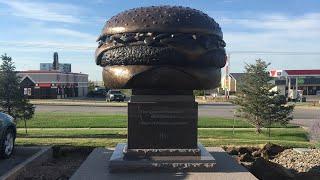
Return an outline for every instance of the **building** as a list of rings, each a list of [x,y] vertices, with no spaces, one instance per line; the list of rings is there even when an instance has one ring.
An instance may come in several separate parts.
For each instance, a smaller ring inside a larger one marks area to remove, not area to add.
[[[53,63],[40,63],[40,70],[45,71],[49,71],[53,70],[63,72],[69,73],[72,72],[71,68],[71,64],[65,63],[59,63],[59,59],[58,54],[57,52],[54,52],[53,59],[54,59]]]
[[[244,73],[229,73],[229,76],[225,76],[223,77],[221,82],[223,90],[229,91],[230,94],[233,94],[237,92],[237,87],[241,81],[241,78],[246,74]]]
[[[275,86],[276,84],[275,90],[277,90],[282,94],[287,96],[288,98],[295,99],[299,96],[320,96],[320,70],[271,70],[269,75],[275,78]]]
[[[58,71],[63,72],[67,72],[65,73],[72,72],[71,65],[72,64],[64,63],[59,63],[58,67]],[[40,63],[40,70],[45,71],[49,71],[53,70],[53,64],[51,63]]]
[[[88,74],[72,73],[67,73],[55,71],[46,71],[36,70],[34,71],[21,71],[17,73],[21,78],[21,82],[20,86],[22,87],[24,95],[30,96],[28,98],[45,99],[52,99],[72,97],[79,97],[86,96],[88,92]]]
[[[43,70],[40,65],[41,70],[19,71],[18,75],[21,79],[20,87],[22,87],[22,93],[30,98],[41,99],[52,99],[72,97],[80,97],[87,96],[88,92],[88,75],[80,73],[74,73],[70,72],[71,70],[71,64],[70,69],[64,70],[60,66],[64,64],[59,64],[57,58],[59,54],[55,53],[54,58],[54,63],[52,64],[46,63],[48,68],[48,69]]]
[[[309,96],[309,99],[314,99],[312,98],[319,99],[320,97],[320,70],[271,70],[269,75],[275,79],[271,82],[275,84],[274,91],[279,91],[281,95],[285,95],[289,99],[295,100],[300,98],[303,96]],[[246,74],[244,73],[230,73],[229,75],[222,78],[221,82],[223,90],[227,91],[231,94],[236,93],[241,82],[241,78]]]

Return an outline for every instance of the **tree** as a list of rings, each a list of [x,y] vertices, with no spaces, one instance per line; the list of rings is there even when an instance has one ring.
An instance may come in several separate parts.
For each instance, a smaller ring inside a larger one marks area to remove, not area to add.
[[[89,81],[88,84],[88,90],[89,92],[93,92],[95,89],[95,85],[93,81]]]
[[[257,133],[261,133],[261,128],[267,126],[270,128],[271,124],[276,123],[280,123],[284,125],[288,123],[292,119],[291,115],[294,107],[286,104],[285,98],[279,95],[279,92],[272,91],[274,85],[271,83],[272,77],[270,77],[267,69],[270,64],[260,59],[258,59],[255,64],[247,64],[245,68],[246,72],[244,76],[239,84],[239,94],[238,92],[234,101],[235,104],[239,105],[238,111],[239,111],[242,117],[246,118],[249,122],[255,126]]]
[[[33,117],[35,110],[35,109],[34,105],[30,103],[28,99],[24,97],[24,99],[23,97],[19,103],[18,103],[16,108],[14,109],[18,112],[15,112],[17,120],[18,119],[23,119],[24,121],[25,131],[26,135],[28,133],[27,128],[27,120],[31,119]]]
[[[19,84],[20,80],[15,71],[15,67],[11,57],[10,57],[5,54],[1,56],[2,62],[1,66],[0,67],[0,96],[1,102],[0,106],[2,110],[6,113],[10,114],[11,116],[15,117],[14,110],[13,112],[14,107],[16,107],[20,99],[20,91]]]
[[[277,123],[281,124],[279,125],[284,125],[288,124],[289,121],[293,119],[292,114],[292,113],[294,109],[294,105],[287,105],[286,97],[282,95],[278,95],[280,94],[277,92],[271,92],[270,95],[270,99],[267,113],[265,119],[267,119],[267,123],[266,125],[268,128],[268,133],[270,139],[271,133],[271,128],[272,124]]]
[[[10,115],[15,118],[15,120],[23,118],[24,120],[32,118],[32,117],[34,113],[34,109],[33,105],[29,103],[29,101],[26,96],[22,95],[22,91],[20,88],[20,78],[15,70],[16,69],[13,61],[12,58],[5,54],[1,56],[2,62],[0,66],[0,110]]]

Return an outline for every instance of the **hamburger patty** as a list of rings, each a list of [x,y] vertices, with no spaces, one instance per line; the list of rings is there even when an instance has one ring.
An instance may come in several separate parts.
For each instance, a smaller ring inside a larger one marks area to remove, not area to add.
[[[223,40],[217,36],[213,35],[203,35],[180,33],[123,33],[112,35],[99,37],[99,48],[103,48],[98,56],[97,63],[102,66],[113,65],[168,65],[191,66],[206,66],[223,67],[225,64],[225,49],[224,51],[225,44]]]

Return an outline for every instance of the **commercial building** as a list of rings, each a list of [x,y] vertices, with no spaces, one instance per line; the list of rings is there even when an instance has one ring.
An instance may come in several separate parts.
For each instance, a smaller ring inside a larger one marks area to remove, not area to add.
[[[270,70],[270,76],[274,78],[273,83],[277,86],[272,90],[279,91],[283,95],[284,95],[290,99],[296,99],[303,96],[309,96],[320,97],[320,70]],[[230,73],[229,76],[224,76],[221,81],[222,86],[223,90],[228,90],[232,94],[236,93],[241,82],[241,79],[245,73]]]
[[[41,99],[52,99],[72,97],[78,97],[87,96],[88,92],[88,75],[80,73],[73,73],[68,70],[60,69],[61,65],[58,61],[58,55],[59,54],[55,53],[54,58],[54,63],[49,66],[48,64],[49,69],[42,70],[19,71],[17,76],[20,76],[21,80],[20,86],[22,90],[22,93],[30,98]],[[71,71],[71,64],[70,69]]]
[[[34,71],[21,71],[17,73],[21,78],[21,82],[20,86],[22,87],[24,95],[30,96],[28,98],[43,99],[52,99],[72,97],[79,97],[86,96],[88,92],[88,74],[72,73],[67,73],[55,71],[46,71],[36,70]]]
[[[269,75],[275,78],[275,86],[276,84],[275,90],[277,90],[284,95],[286,95],[288,98],[293,99],[299,98],[299,96],[320,96],[320,70],[271,70]]]

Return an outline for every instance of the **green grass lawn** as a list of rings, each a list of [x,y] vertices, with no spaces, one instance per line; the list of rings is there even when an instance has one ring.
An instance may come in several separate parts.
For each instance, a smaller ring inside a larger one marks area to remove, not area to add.
[[[110,115],[90,113],[36,113],[33,119],[28,121],[28,127],[31,128],[127,128],[127,115]],[[235,128],[252,128],[252,125],[251,125],[245,121],[237,119],[235,121],[228,119],[213,117],[199,117],[198,128],[233,128],[233,124]],[[24,127],[23,121],[18,122],[18,127]],[[283,128],[283,126],[279,125],[274,125],[273,128]],[[293,128],[298,127],[293,125],[288,125],[288,127]]]
[[[22,121],[18,123],[18,129],[17,144],[24,145],[63,145],[86,146],[102,146],[113,147],[120,142],[126,142],[127,132],[127,116],[123,115],[110,115],[83,113],[77,114],[48,113],[37,113],[34,118],[28,121],[28,134],[26,135],[24,131],[24,125]],[[314,146],[308,140],[308,135],[306,131],[299,127],[291,125],[287,127],[283,127],[279,125],[275,125],[271,130],[271,138],[268,137],[267,129],[263,129],[262,134],[256,134],[254,128],[248,123],[242,120],[235,120],[235,122],[231,119],[199,117],[198,139],[206,146],[218,146],[233,145],[240,146],[261,145],[270,142],[290,147],[307,147]],[[234,133],[232,129],[233,124],[235,128]]]

